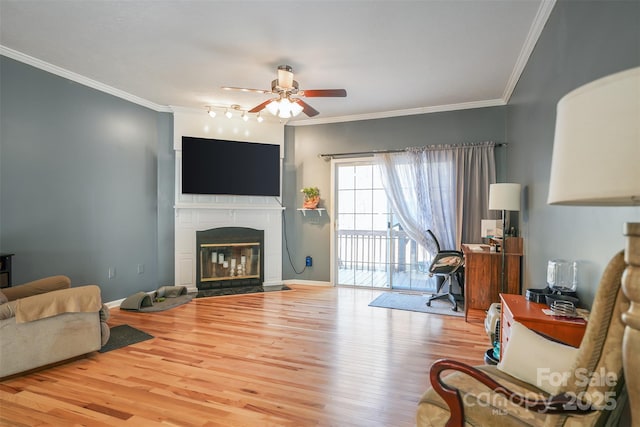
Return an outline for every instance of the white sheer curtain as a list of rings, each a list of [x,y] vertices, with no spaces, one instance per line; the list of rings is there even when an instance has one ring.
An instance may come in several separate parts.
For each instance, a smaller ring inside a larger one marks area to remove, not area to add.
[[[431,229],[437,237],[442,249],[452,249],[460,247],[465,226],[465,212],[474,212],[469,221],[475,221],[475,218],[487,218],[488,210],[487,205],[489,184],[495,183],[495,172],[494,143],[488,142],[483,144],[443,145],[411,148],[399,153],[384,153],[376,154],[377,162],[380,168],[383,184],[395,214],[406,233],[433,255],[436,251],[436,246],[425,231]],[[478,239],[480,220],[478,219]]]

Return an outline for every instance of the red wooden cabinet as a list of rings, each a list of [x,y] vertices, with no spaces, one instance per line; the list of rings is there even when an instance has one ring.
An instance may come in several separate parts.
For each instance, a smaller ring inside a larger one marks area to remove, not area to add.
[[[501,343],[500,347],[501,353],[509,341],[512,326],[514,321],[517,321],[530,329],[550,338],[575,347],[579,347],[585,332],[587,322],[582,319],[567,318],[556,316],[551,316],[544,314],[542,310],[548,308],[546,304],[537,303],[529,301],[522,295],[500,294],[501,304]]]

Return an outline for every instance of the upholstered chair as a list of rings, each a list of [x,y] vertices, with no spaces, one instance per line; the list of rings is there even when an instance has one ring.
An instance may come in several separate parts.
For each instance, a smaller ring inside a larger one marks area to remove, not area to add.
[[[418,405],[417,422],[418,427],[437,426],[538,426],[542,427],[561,426],[575,426],[618,425],[621,409],[626,403],[622,365],[622,342],[624,326],[620,315],[629,308],[629,301],[621,290],[621,279],[625,264],[622,251],[612,259],[606,268],[595,296],[584,337],[579,348],[574,349],[541,337],[522,326],[517,344],[514,330],[499,365],[472,367],[453,360],[439,360],[432,365],[430,373],[431,389],[425,392]],[[545,385],[541,380],[540,371],[547,378],[555,378],[554,382]],[[541,362],[542,356],[560,367],[555,368]],[[513,354],[519,357],[514,360]]]

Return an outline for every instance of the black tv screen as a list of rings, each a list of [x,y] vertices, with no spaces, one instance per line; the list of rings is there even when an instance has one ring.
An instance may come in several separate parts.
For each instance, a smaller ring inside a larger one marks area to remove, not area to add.
[[[267,144],[190,137],[182,136],[182,193],[189,194],[237,195],[258,196],[280,196],[280,145]]]

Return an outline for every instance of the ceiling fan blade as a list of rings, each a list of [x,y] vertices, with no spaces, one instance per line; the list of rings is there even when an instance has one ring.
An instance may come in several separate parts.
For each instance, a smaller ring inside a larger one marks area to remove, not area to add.
[[[232,91],[253,92],[255,93],[268,94],[273,92],[269,90],[254,89],[250,88],[234,87],[226,87],[224,86],[220,89]]]
[[[255,107],[248,111],[248,113],[256,113],[264,109],[266,106],[267,105],[273,101],[273,99],[268,99]]]
[[[347,97],[346,89],[317,89],[315,90],[307,90],[299,91],[299,96],[312,97]]]
[[[303,107],[303,112],[309,117],[313,117],[319,114],[319,112],[312,107],[301,99],[296,99],[293,101],[299,104]]]

